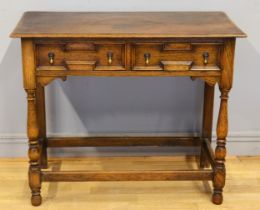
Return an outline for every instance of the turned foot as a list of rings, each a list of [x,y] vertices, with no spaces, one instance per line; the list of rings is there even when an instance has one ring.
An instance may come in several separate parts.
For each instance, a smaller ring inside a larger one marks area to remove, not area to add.
[[[223,200],[223,197],[222,192],[214,192],[212,196],[212,202],[217,205],[218,205],[222,204]]]
[[[31,203],[33,206],[37,206],[41,205],[42,199],[41,195],[32,195],[31,199]]]

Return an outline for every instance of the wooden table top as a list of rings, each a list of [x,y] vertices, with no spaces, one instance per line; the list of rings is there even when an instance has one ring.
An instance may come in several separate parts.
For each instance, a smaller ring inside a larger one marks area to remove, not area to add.
[[[221,12],[26,12],[11,35],[12,38],[29,37],[65,37],[74,37],[113,38],[173,38],[180,37],[184,38],[197,37],[221,37],[244,37],[247,35],[242,31],[229,19],[225,13]]]

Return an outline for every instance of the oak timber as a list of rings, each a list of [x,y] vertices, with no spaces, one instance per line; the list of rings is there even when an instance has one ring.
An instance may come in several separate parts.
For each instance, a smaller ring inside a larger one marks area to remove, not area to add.
[[[113,37],[128,38],[139,37],[146,38],[156,38],[187,37],[246,37],[245,33],[235,26],[233,22],[229,19],[225,13],[221,12],[26,12],[11,35],[13,38],[22,37],[74,37],[87,38],[91,37],[100,38],[115,38]]]
[[[223,189],[225,185],[226,175],[225,159],[226,155],[226,144],[228,129],[228,94],[232,87],[235,46],[236,38],[247,36],[222,12],[26,12],[10,36],[16,38],[21,38],[22,46],[24,88],[27,94],[27,130],[29,146],[29,184],[31,191],[31,204],[37,206],[41,204],[42,198],[41,193],[42,181],[82,181],[91,180],[95,181],[136,180],[213,180],[212,202],[220,205],[223,201]],[[48,138],[46,131],[44,88],[54,80],[59,78],[65,81],[68,76],[172,76],[186,76],[192,79],[200,79],[205,82],[204,91],[204,99],[203,122],[201,134],[199,138],[192,135],[188,138],[165,138],[157,137],[105,138],[101,137],[85,138]],[[80,170],[72,171],[46,171],[47,165],[47,147],[90,146],[139,146],[201,146],[200,163],[200,169],[176,170],[167,171],[163,169],[156,172],[148,170],[140,171],[134,171],[127,170],[99,172],[92,170],[84,171]],[[219,86],[221,95],[217,127],[217,146],[214,153],[211,147],[211,139],[213,114],[214,91],[215,83]],[[183,68],[178,64],[189,63]],[[208,161],[212,168],[207,170]],[[162,65],[168,63],[168,67]]]

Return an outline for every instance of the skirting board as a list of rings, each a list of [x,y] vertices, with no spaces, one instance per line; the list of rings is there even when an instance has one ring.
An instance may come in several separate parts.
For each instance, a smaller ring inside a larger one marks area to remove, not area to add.
[[[192,148],[161,147],[108,147],[96,148],[91,147],[87,148],[53,148],[49,149],[50,156],[74,156],[72,157],[81,156],[131,156],[129,155],[138,156],[163,155],[173,155],[194,154],[199,152]],[[260,132],[230,132],[227,143],[228,155],[238,155],[243,156],[256,155],[260,155]],[[27,139],[25,134],[2,134],[0,137],[0,157],[27,157],[27,152],[28,146]],[[62,136],[75,136],[75,134],[62,134]],[[51,136],[59,136],[59,134],[51,134]],[[217,141],[213,140],[213,147]],[[84,136],[84,134],[79,134],[76,136]],[[169,133],[166,135],[175,135]],[[216,139],[215,134],[213,138]],[[149,135],[153,135],[150,132]]]

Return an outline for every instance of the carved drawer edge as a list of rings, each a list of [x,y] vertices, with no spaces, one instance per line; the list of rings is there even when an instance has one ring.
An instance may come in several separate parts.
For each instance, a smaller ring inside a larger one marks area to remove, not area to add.
[[[195,66],[197,65],[192,66],[192,63],[190,63],[191,61],[188,62],[184,61],[185,63],[182,64],[188,65],[188,67],[183,67],[183,69],[182,70],[179,66],[176,68],[175,69],[171,67],[169,70],[167,68],[167,66],[165,70],[165,65],[163,69],[162,66],[157,65],[151,66],[134,66],[132,69],[132,71],[164,71],[197,71],[221,71],[221,69],[217,66]],[[189,66],[190,65],[190,68]]]
[[[96,61],[65,61],[65,64],[68,70],[88,70],[90,71],[95,69],[96,65]]]
[[[216,65],[208,66],[210,65],[204,66],[199,66],[195,65],[189,70],[196,71],[221,71],[221,69]]]
[[[188,51],[192,50],[192,43],[166,43],[163,45],[163,49],[161,50],[168,51]]]
[[[65,45],[63,47],[65,52],[66,51],[96,51],[96,45],[94,43],[90,42],[68,42],[63,44]]]
[[[122,66],[96,66],[96,61],[66,61],[66,65],[62,66],[39,66],[35,69],[38,71],[125,71],[126,69]]]
[[[98,66],[93,70],[96,71],[125,71],[126,69],[122,66]]]
[[[65,66],[60,66],[62,65],[58,66],[39,66],[35,69],[39,71],[45,70],[52,71],[62,71],[67,70]]]
[[[217,66],[192,66],[190,70],[191,71],[221,71],[221,69]],[[69,70],[64,66],[38,66],[36,70],[43,71],[43,70],[48,71],[62,71]],[[162,71],[163,69],[162,67],[158,66],[135,66],[131,69],[134,71],[137,70],[142,71],[142,70],[146,71],[150,70],[151,71],[155,70],[154,71],[158,70]],[[125,68],[120,66],[98,66],[100,67],[97,67],[93,70],[103,70],[104,68],[108,69],[112,71],[123,70],[125,70]]]
[[[191,61],[161,61],[161,64],[163,68],[163,70],[168,71],[177,71],[181,70],[182,71],[186,71],[191,69],[192,65],[193,62]]]
[[[135,66],[131,69],[134,71],[163,71],[163,68],[162,67],[158,65],[153,65],[155,66]]]

